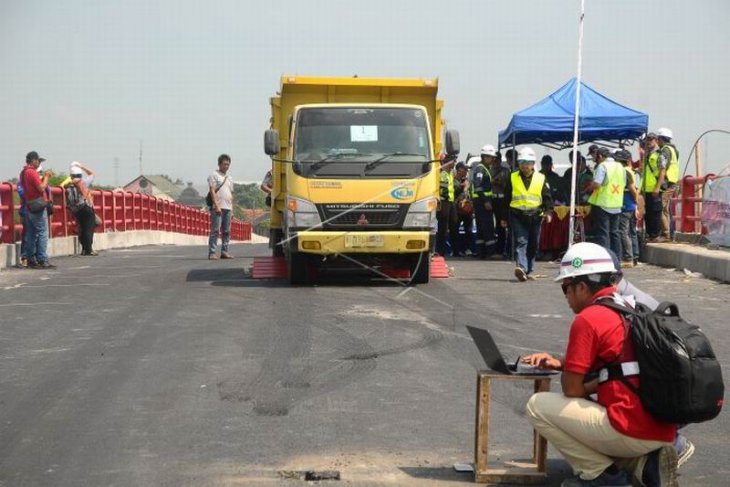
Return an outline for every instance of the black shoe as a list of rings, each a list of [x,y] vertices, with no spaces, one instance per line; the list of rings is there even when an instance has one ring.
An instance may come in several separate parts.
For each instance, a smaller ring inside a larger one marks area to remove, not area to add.
[[[31,269],[35,269],[39,268],[39,264],[35,261],[28,261],[28,263],[27,267]]]
[[[56,269],[56,266],[47,262],[43,262],[39,263],[34,267],[32,268],[37,269]]]

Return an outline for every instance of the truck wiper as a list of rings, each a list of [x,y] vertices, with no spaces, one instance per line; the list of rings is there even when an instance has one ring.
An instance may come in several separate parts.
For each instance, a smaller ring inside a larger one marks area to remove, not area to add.
[[[394,153],[385,154],[382,156],[370,162],[365,166],[364,170],[367,171],[373,169],[384,162],[391,157],[396,156],[419,156],[423,157],[423,154],[419,153],[394,152]]]
[[[344,152],[342,153],[338,153],[326,156],[310,164],[310,171],[315,171],[321,167],[332,162],[335,162],[347,158],[368,156],[371,154],[363,153],[354,153]]]
[[[326,156],[320,159],[313,162],[309,164],[310,171],[315,171],[321,167],[332,162],[342,159],[343,154],[338,154],[336,155]]]

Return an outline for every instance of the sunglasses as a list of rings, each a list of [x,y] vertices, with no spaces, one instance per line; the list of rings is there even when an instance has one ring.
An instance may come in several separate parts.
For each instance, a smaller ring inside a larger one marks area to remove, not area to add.
[[[565,282],[561,284],[561,288],[563,292],[563,294],[567,296],[567,294],[568,288],[576,283],[572,282],[573,281],[565,283]]]

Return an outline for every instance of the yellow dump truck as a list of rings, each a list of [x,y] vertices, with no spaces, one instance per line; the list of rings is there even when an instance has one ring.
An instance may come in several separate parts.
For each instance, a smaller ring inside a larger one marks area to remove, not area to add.
[[[271,99],[271,129],[266,131],[264,139],[265,151],[272,159],[273,182],[270,244],[274,254],[286,257],[290,284],[306,284],[325,270],[365,270],[377,275],[390,274],[395,269],[415,283],[428,283],[435,235],[439,185],[439,155],[441,148],[441,100],[437,99],[438,79],[410,79],[283,76],[279,93]],[[444,133],[444,153],[454,157],[459,151],[459,133],[449,130]]]

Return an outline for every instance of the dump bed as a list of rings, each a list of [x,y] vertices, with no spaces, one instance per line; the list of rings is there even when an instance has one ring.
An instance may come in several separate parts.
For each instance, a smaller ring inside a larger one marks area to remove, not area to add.
[[[441,150],[441,110],[443,102],[437,99],[438,79],[330,77],[283,76],[281,80],[281,88],[277,96],[271,98],[272,116],[271,127],[279,131],[281,146],[280,158],[285,158],[288,146],[289,118],[297,105],[329,103],[388,103],[423,105],[428,112],[429,122],[435,142],[434,152],[436,156]]]

